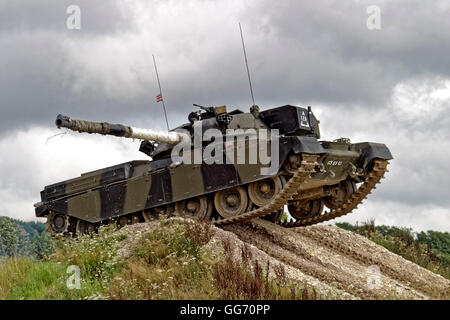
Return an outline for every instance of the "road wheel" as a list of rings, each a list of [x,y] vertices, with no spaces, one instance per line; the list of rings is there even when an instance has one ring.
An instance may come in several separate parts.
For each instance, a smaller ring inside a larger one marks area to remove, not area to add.
[[[154,209],[147,209],[142,212],[142,214],[144,218],[145,222],[149,222],[160,219],[159,218],[158,212],[157,214]]]
[[[281,209],[268,215],[262,217],[262,219],[272,222],[276,222],[275,223],[280,221],[284,213],[284,211],[285,210]]]
[[[323,203],[321,199],[316,199],[314,200],[309,200],[295,201],[291,202],[288,206],[288,210],[291,216],[297,220],[301,220],[306,218],[310,218],[321,214],[323,210]]]
[[[332,209],[336,209],[342,206],[350,197],[357,189],[356,187],[356,183],[352,180],[346,180],[342,182],[341,182],[338,190],[336,195],[334,196],[324,198],[324,203],[328,208]]]
[[[285,162],[283,166],[285,170],[291,174],[295,174],[298,169],[301,165],[301,158],[300,154],[292,154],[290,155],[289,155]]]
[[[95,232],[97,228],[96,227],[94,224],[87,221],[82,220],[78,220],[77,222],[76,229],[77,234],[89,234]]]
[[[277,176],[254,182],[248,185],[248,194],[251,201],[256,205],[260,207],[264,206],[270,203],[276,196],[281,190],[283,185],[281,179]]]
[[[209,220],[212,210],[212,205],[205,196],[198,196],[200,197],[193,198],[178,202],[175,205],[175,212],[182,216],[196,218],[200,220]]]
[[[214,200],[214,204],[217,211],[223,218],[227,218],[237,216],[245,212],[248,207],[248,198],[246,190],[242,187],[238,186],[240,187],[236,187],[219,191],[215,193]]]

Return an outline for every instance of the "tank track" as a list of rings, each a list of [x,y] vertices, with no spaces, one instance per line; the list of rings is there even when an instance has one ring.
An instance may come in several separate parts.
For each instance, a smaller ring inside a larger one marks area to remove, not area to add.
[[[315,168],[320,164],[317,161],[320,155],[307,154],[303,154],[301,164],[299,168],[295,173],[288,181],[281,191],[269,204],[246,213],[234,217],[213,221],[213,224],[220,226],[221,225],[239,223],[251,220],[255,218],[262,217],[278,210],[281,208],[298,193],[298,186],[306,181],[310,178],[311,174],[315,172]]]
[[[318,164],[317,161],[318,155],[303,154],[303,158],[300,167],[290,179],[282,190],[270,203],[265,206],[238,216],[230,218],[214,221],[214,224],[219,226],[229,224],[246,222],[255,218],[262,217],[280,209],[290,200],[292,200],[294,196],[299,194],[298,186],[308,180]],[[388,160],[376,159],[372,168],[369,173],[367,178],[351,197],[339,208],[326,212],[321,215],[292,222],[275,222],[284,227],[289,228],[313,225],[340,217],[349,213],[363,202],[384,176],[387,171]],[[302,192],[307,193],[308,191]]]
[[[384,178],[384,174],[388,171],[386,166],[390,163],[386,160],[376,159],[373,167],[365,181],[362,184],[341,207],[327,212],[321,215],[292,222],[279,222],[279,224],[284,227],[289,228],[313,225],[319,223],[331,220],[348,214],[358,207],[376,187],[377,184]]]

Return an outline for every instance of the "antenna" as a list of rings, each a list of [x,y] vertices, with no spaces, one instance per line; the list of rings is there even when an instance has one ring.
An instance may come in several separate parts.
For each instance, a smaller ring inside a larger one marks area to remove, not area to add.
[[[243,49],[245,61],[248,78],[250,89],[253,105],[255,105],[255,101],[254,96],[252,84],[250,75],[248,63],[246,51],[243,34],[243,33],[240,21],[239,24],[240,32],[242,43]]]
[[[152,54],[155,70],[157,78],[157,80],[160,92],[158,96],[157,97],[157,102],[162,102],[164,112],[167,128],[168,132],[170,130],[168,121],[167,114],[164,101],[164,97],[162,91],[160,81],[157,67],[156,63],[155,56]]]

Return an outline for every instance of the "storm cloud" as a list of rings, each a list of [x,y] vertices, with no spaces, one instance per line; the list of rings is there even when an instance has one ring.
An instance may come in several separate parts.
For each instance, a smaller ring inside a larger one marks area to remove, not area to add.
[[[263,109],[286,104],[310,105],[321,121],[322,138],[331,140],[345,135],[355,141],[373,141],[387,143],[394,156],[387,178],[359,210],[344,220],[353,222],[370,216],[382,222],[450,231],[449,190],[450,104],[450,9],[448,1],[314,1],[148,1],[50,1],[0,1],[0,146],[3,156],[0,160],[0,201],[5,204],[1,214],[28,219],[33,218],[32,203],[39,200],[39,192],[44,185],[68,178],[98,167],[145,156],[138,153],[136,143],[115,138],[68,134],[45,141],[49,136],[61,132],[54,128],[54,118],[59,112],[74,117],[164,129],[163,112],[155,100],[158,89],[152,62],[152,53],[157,59],[171,126],[177,126],[184,122],[194,103],[206,105],[223,105],[247,110],[251,103],[237,22],[243,25],[256,101]],[[81,30],[66,29],[67,7],[74,4],[81,8]],[[381,30],[369,30],[366,25],[369,5],[377,5],[381,11]]]

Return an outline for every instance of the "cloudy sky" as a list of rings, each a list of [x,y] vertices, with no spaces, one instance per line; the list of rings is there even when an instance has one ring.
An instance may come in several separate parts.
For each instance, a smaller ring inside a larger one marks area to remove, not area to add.
[[[137,126],[164,129],[165,124],[161,105],[154,101],[158,91],[151,56],[156,54],[171,127],[184,123],[193,103],[234,107],[247,110],[251,103],[239,36],[238,21],[243,24],[256,101],[263,109],[286,104],[310,105],[320,120],[323,140],[349,136],[353,142],[370,141],[387,143],[394,156],[387,178],[359,210],[340,221],[354,222],[374,218],[377,224],[392,224],[412,227],[416,230],[432,229],[450,232],[450,2],[409,0],[385,1],[331,1],[211,0],[163,1],[133,0],[109,1],[74,0],[0,0],[0,204],[0,214],[27,220],[34,219],[33,203],[39,201],[39,192],[45,185],[77,176],[82,172],[134,159],[146,159],[145,155],[138,152],[139,142],[112,137],[80,135],[69,133],[48,139],[61,131],[54,127],[55,116],[60,113],[79,118],[123,123]],[[67,29],[67,20],[72,21],[66,8],[75,4],[81,9],[81,29]],[[370,5],[380,8],[380,29],[369,29],[366,22],[372,22]]]

